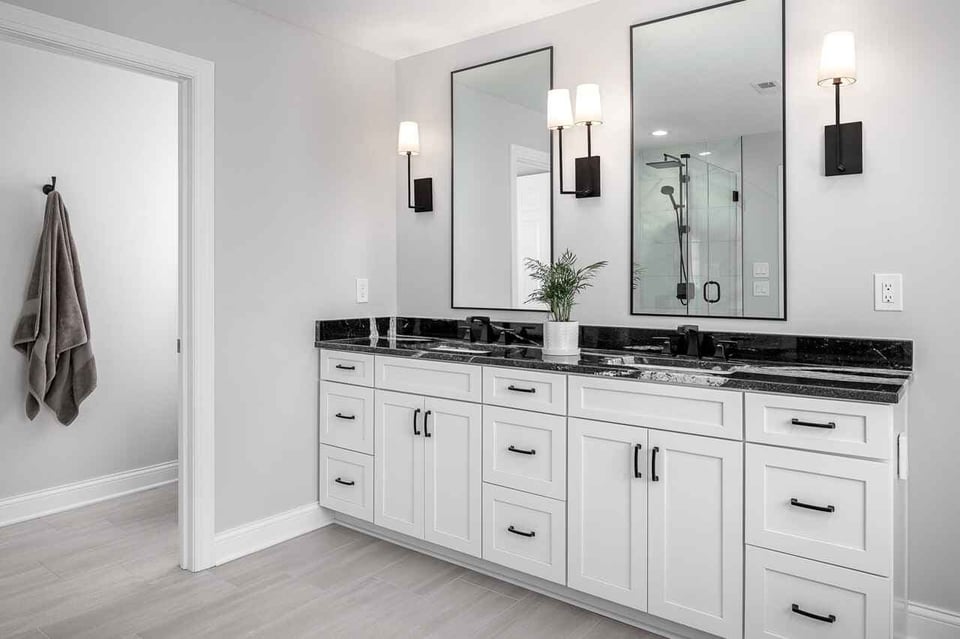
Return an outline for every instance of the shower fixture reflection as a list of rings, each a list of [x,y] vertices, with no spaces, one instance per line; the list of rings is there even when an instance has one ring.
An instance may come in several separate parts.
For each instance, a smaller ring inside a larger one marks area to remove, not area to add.
[[[664,153],[663,160],[646,163],[654,169],[667,170],[674,169],[678,170],[679,202],[675,196],[676,189],[669,185],[662,186],[659,192],[669,198],[675,214],[679,255],[679,277],[676,289],[676,297],[682,305],[686,306],[691,298],[695,296],[694,286],[689,279],[687,264],[687,252],[684,240],[684,235],[690,233],[685,203],[688,198],[685,191],[689,183],[688,160],[691,155],[683,153],[679,157]]]

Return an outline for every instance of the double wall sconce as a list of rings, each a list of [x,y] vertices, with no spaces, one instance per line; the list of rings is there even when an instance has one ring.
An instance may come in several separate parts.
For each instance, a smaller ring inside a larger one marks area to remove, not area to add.
[[[862,122],[840,123],[840,88],[856,82],[856,66],[854,33],[847,31],[838,31],[827,34],[824,38],[818,77],[818,85],[823,86],[833,85],[835,93],[835,124],[824,126],[825,176],[857,174],[863,173],[862,160]]]
[[[601,191],[600,157],[592,155],[591,127],[602,122],[602,113],[599,86],[595,84],[582,84],[577,87],[575,118],[571,110],[570,92],[566,89],[557,89],[548,91],[548,128],[557,132],[559,151],[559,178],[561,194],[574,194],[576,198],[600,197]],[[563,129],[571,127],[575,124],[586,126],[587,138],[587,156],[575,159],[575,190],[564,190],[563,175]]]
[[[411,201],[411,159],[413,155],[419,155],[420,149],[418,123],[411,121],[404,121],[399,124],[398,141],[398,154],[407,156],[407,175],[408,207],[416,212],[433,212],[432,178],[421,178],[413,180],[412,195]]]

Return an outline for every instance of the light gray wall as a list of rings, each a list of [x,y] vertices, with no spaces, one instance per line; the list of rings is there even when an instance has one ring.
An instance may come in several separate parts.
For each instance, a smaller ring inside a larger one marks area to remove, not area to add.
[[[312,345],[314,319],[393,313],[396,302],[394,172],[402,165],[396,154],[394,63],[294,27],[224,0],[17,0],[16,4],[213,61],[216,65],[216,306],[216,529],[220,531],[316,501],[316,448],[317,354]],[[356,305],[354,276],[370,279],[370,304]]]
[[[81,406],[79,417],[66,429],[45,406],[33,422],[24,415],[26,358],[5,343],[0,351],[0,499],[177,459],[177,265],[178,97],[175,83],[15,44],[0,42],[0,211],[3,221],[0,242],[0,323],[7,341],[13,332],[34,263],[46,199],[40,188],[54,173],[71,218],[91,320],[91,338],[98,365],[99,387]]]
[[[960,298],[951,292],[949,276],[959,267],[956,247],[960,218],[952,211],[953,191],[948,175],[960,146],[956,104],[960,103],[955,66],[943,61],[960,59],[960,41],[954,31],[960,20],[960,4],[931,0],[905,3],[899,0],[791,0],[787,2],[787,211],[788,321],[699,320],[704,329],[912,338],[916,340],[916,373],[911,395],[910,563],[911,599],[960,612],[960,581],[949,567],[960,565],[960,506],[946,497],[960,482],[960,436],[956,365],[960,350],[953,336],[952,320],[960,314]],[[608,259],[611,263],[575,310],[575,318],[586,323],[662,327],[677,326],[679,318],[641,318],[629,316],[629,25],[707,4],[692,0],[606,0],[595,5],[400,61],[397,66],[397,105],[404,117],[420,121],[423,151],[417,162],[417,174],[435,176],[436,213],[398,217],[399,310],[401,314],[460,317],[470,312],[449,307],[449,70],[551,44],[555,46],[555,87],[571,87],[584,82],[600,83],[606,121],[594,131],[594,149],[603,159],[603,197],[586,201],[558,195],[555,215],[557,248],[570,247],[586,261]],[[857,36],[859,81],[843,94],[844,120],[864,120],[864,175],[823,178],[823,126],[833,119],[833,95],[815,83],[822,35],[836,29],[852,29]],[[900,314],[873,312],[873,272],[903,272],[906,310]],[[570,134],[566,169],[571,177],[573,157],[584,154],[583,135]],[[533,313],[500,313],[499,317],[542,319]],[[401,200],[403,177],[397,170],[397,201]]]

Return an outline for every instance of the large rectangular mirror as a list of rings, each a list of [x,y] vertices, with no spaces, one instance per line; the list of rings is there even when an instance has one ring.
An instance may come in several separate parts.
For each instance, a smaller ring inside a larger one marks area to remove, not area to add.
[[[547,95],[552,86],[552,48],[546,48],[451,72],[452,128],[452,307],[497,310],[545,310],[543,306],[526,302],[535,286],[525,266],[525,259],[552,260],[552,154],[550,133],[547,127]]]
[[[783,0],[737,0],[632,26],[632,262],[631,313],[641,315],[671,315],[766,319],[786,319],[785,265],[784,112]]]

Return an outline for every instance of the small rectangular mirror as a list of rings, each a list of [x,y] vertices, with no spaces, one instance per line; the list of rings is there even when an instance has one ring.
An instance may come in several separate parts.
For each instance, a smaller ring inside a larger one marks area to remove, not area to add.
[[[786,319],[785,261],[784,110],[783,0],[737,0],[636,25],[631,28],[632,70],[632,314],[767,319]]]
[[[452,307],[497,310],[547,310],[541,305],[525,301],[536,286],[524,265],[527,258],[552,261],[552,153],[550,132],[547,127],[547,95],[552,86],[552,47],[451,72],[452,126]]]

